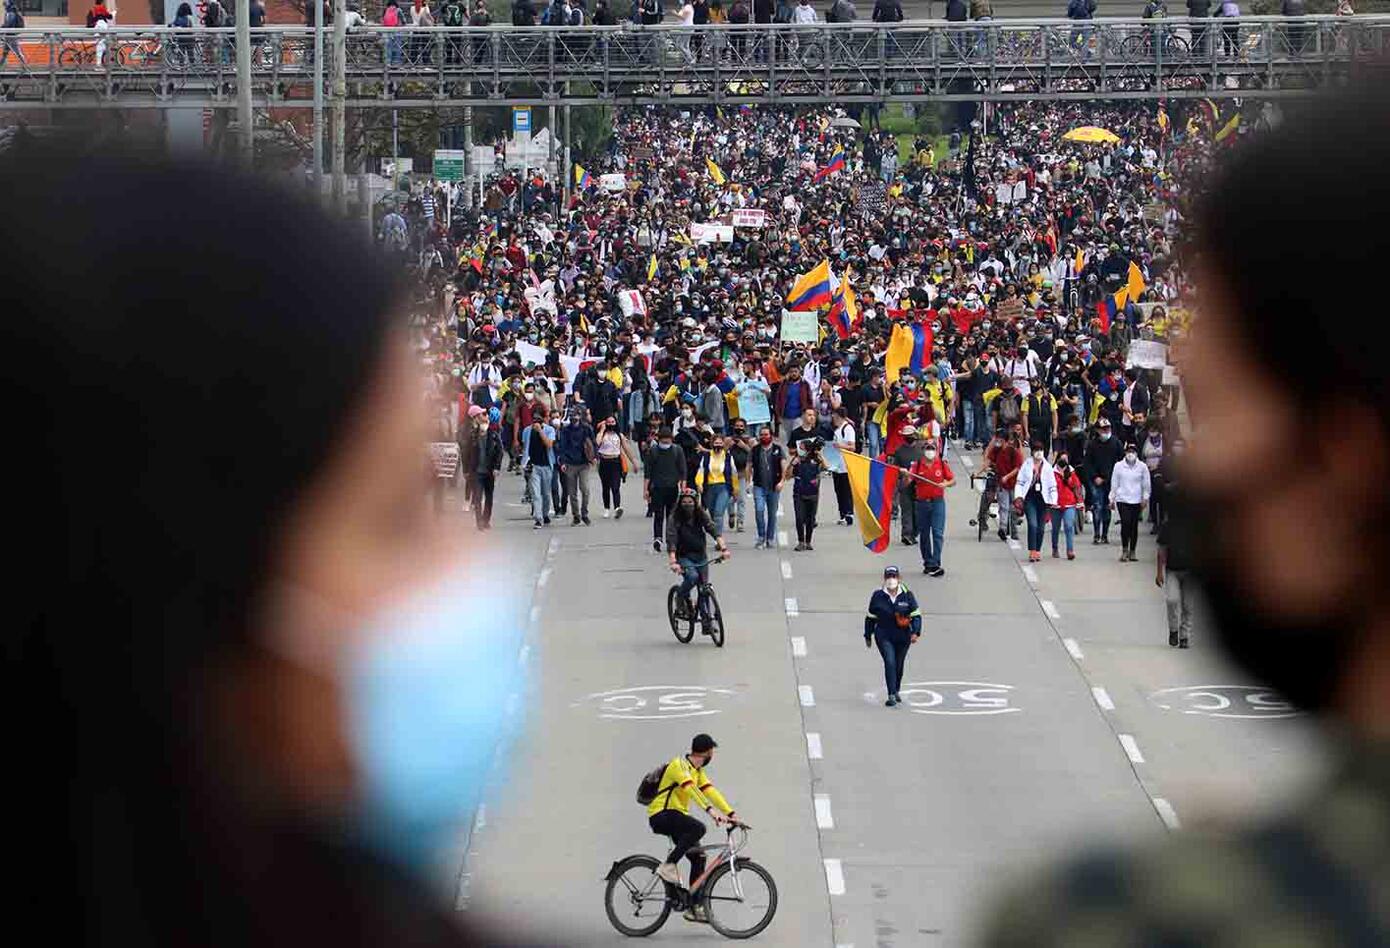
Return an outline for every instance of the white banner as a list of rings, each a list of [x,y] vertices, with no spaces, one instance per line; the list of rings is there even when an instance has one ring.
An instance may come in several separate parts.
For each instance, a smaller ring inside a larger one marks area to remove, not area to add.
[[[766,212],[761,209],[748,209],[734,209],[731,213],[731,222],[734,227],[761,228],[766,224]]]
[[[647,311],[642,293],[636,290],[624,290],[618,294],[619,305],[624,317],[629,318],[635,313],[639,315],[646,315]]]
[[[706,243],[711,242],[732,243],[734,234],[734,227],[730,225],[703,223],[691,223],[690,228],[690,237],[696,243]]]
[[[780,337],[781,342],[798,342],[815,344],[819,339],[818,317],[816,311],[788,311],[784,310],[782,314]]]
[[[1131,343],[1128,350],[1127,367],[1133,367],[1162,370],[1167,362],[1167,345],[1155,341],[1139,340]]]
[[[599,179],[600,185],[605,191],[612,192],[622,192],[626,187],[626,181],[625,176],[621,173],[605,173]]]

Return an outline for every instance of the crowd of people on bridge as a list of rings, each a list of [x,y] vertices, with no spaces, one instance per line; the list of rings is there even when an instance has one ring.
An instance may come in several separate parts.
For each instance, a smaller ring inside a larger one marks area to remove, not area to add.
[[[798,552],[814,551],[822,480],[832,485],[837,525],[856,522],[844,458],[849,452],[886,460],[902,472],[894,501],[897,541],[919,547],[925,574],[944,576],[945,476],[966,477],[934,466],[981,451],[973,470],[997,495],[995,534],[1014,541],[1024,521],[1029,559],[1041,560],[1049,525],[1053,557],[1076,557],[1075,533],[1106,546],[1117,520],[1121,562],[1135,562],[1142,522],[1159,531],[1175,453],[1182,450],[1179,380],[1165,360],[1167,342],[1179,343],[1191,290],[1179,242],[1182,220],[1214,153],[1260,123],[1222,121],[1207,104],[1172,113],[1153,104],[1054,104],[994,108],[965,135],[911,138],[863,128],[841,109],[735,108],[689,112],[621,111],[609,150],[578,169],[568,204],[554,181],[508,177],[503,198],[442,220],[443,193],[427,192],[387,223],[436,290],[421,305],[420,346],[435,372],[432,398],[441,437],[458,439],[463,504],[487,530],[508,474],[537,531],[565,516],[577,527],[635,510],[648,516],[653,549],[669,544],[667,520],[682,489],[695,491],[720,532],[755,532],[754,548],[787,546],[776,513],[784,492],[790,495]],[[822,264],[858,297],[859,319],[843,336],[822,316],[814,339],[783,339],[783,314],[797,278]],[[894,326],[916,326],[925,343],[912,365],[892,379],[884,362]],[[1114,144],[1077,143],[1063,136],[1081,126],[1101,126],[1115,135]],[[1169,568],[1169,581],[1181,615],[1181,571]]]

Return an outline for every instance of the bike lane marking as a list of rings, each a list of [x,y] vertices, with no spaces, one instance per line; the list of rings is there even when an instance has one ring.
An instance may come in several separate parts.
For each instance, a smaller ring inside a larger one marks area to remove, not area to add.
[[[1146,762],[1133,736],[1128,734],[1118,734],[1119,741],[1126,753],[1132,763],[1141,764]]]
[[[1152,800],[1155,809],[1166,826],[1171,830],[1176,831],[1181,829],[1181,823],[1175,810],[1168,800],[1155,796]]]
[[[818,829],[834,829],[834,823],[829,794],[815,794],[813,797]]]
[[[788,617],[795,617],[799,616],[799,607],[797,598],[793,597],[786,597],[784,600],[785,611]]]
[[[823,751],[821,737],[819,733],[811,732],[805,734],[807,743],[808,757],[813,760],[818,760],[823,759]]]
[[[828,890],[831,896],[845,895],[846,887],[841,860],[836,858],[825,858],[824,863]]]
[[[800,704],[804,707],[811,707],[815,706],[815,702],[813,690],[810,685],[799,685],[798,689]]]
[[[792,566],[790,562],[786,560],[782,560],[780,564],[781,572],[783,578],[789,580],[793,578]]]
[[[807,649],[805,637],[796,636],[791,638],[792,653],[794,657],[799,657],[804,658],[807,654]]]
[[[1075,661],[1079,662],[1084,660],[1084,653],[1075,639],[1071,638],[1063,638],[1063,645]]]
[[[1115,711],[1115,705],[1105,688],[1101,686],[1092,686],[1091,691],[1096,702],[1104,711]]]

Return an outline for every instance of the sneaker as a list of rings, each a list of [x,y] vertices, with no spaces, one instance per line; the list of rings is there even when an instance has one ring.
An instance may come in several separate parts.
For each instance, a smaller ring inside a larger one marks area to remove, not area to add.
[[[1075,560],[1076,556],[1074,552],[1070,551],[1065,555],[1068,560]]]
[[[1179,634],[1177,629],[1170,629],[1168,636],[1168,643],[1170,647],[1176,647],[1179,642]]]
[[[841,517],[836,520],[837,525],[844,525],[846,521],[844,517]]]
[[[887,699],[884,703],[885,707],[894,707],[897,703],[896,696],[889,695]]]
[[[610,512],[606,507],[602,515],[604,519],[608,519],[610,516]]]
[[[945,575],[944,567],[938,566],[932,569],[929,575],[938,578]]]
[[[932,568],[924,563],[922,570],[923,575],[930,575]]]
[[[1092,538],[1093,545],[1100,545],[1102,539],[1097,535],[1093,535],[1093,540]]]
[[[623,514],[623,509],[620,505],[619,507],[615,508],[614,515],[614,519],[621,519]]]
[[[581,515],[581,522],[586,526],[591,525],[591,519],[586,515]]]
[[[1051,558],[1059,558],[1059,552],[1056,548],[1051,551]]]
[[[697,923],[708,924],[709,922],[704,905],[698,904],[690,907],[683,914],[683,918],[689,921]]]
[[[762,538],[758,538],[755,542],[753,549],[762,549],[765,545],[765,540]]]
[[[580,517],[576,515],[572,519],[572,526],[578,526],[581,522]]]
[[[678,886],[682,885],[678,868],[674,863],[663,863],[656,869],[656,874],[664,881],[672,885]]]
[[[741,533],[746,532],[744,523],[740,520],[735,528],[736,532]]]
[[[551,524],[551,517],[543,517],[543,523],[547,526]]]
[[[853,525],[854,520],[852,515],[846,517],[845,521],[846,525]]]
[[[1183,649],[1189,649],[1189,640],[1184,638],[1180,640],[1178,644],[1178,648]]]
[[[814,551],[813,545],[808,542],[805,546],[805,551]]]
[[[998,536],[1001,541],[1005,541],[1007,538],[1007,532],[1003,529],[999,529],[997,532]]]
[[[538,520],[534,521],[533,528],[535,530],[540,530],[542,527],[542,523]]]
[[[662,552],[662,541],[658,539],[654,539],[652,543],[652,549],[654,553],[658,553]]]
[[[805,550],[805,542],[798,542],[794,549],[794,552],[801,552]]]

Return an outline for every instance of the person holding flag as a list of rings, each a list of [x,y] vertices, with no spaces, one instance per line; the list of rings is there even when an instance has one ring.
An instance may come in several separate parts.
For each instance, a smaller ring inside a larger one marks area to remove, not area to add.
[[[944,489],[955,485],[955,478],[948,463],[938,455],[937,444],[929,443],[923,446],[922,453],[907,472],[912,480],[915,493],[915,521],[918,532],[924,574],[934,577],[945,576],[945,571],[941,564],[946,512]]]

